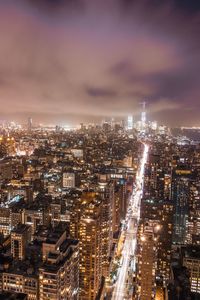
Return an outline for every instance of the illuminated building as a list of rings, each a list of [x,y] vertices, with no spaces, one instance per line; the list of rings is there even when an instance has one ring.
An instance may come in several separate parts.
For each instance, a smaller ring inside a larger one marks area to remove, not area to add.
[[[200,294],[200,246],[187,246],[182,248],[183,262],[183,266],[185,266],[189,271],[190,280],[191,288],[191,292],[195,293],[196,294]]]
[[[101,182],[100,184],[99,182],[99,188],[98,195],[100,198],[102,202],[102,206],[101,213],[102,216],[101,221],[101,233],[102,255],[102,275],[106,278],[109,274],[109,268],[111,253],[112,248],[113,230],[113,223],[112,225],[113,219],[113,212],[114,192],[114,188],[113,184],[109,184]]]
[[[142,109],[141,117],[141,121],[144,126],[146,122],[146,110],[145,112],[146,106],[146,102],[141,103],[142,105],[143,111]]]
[[[83,150],[81,149],[71,149],[71,152],[75,158],[82,159],[83,157]]]
[[[150,222],[141,227],[138,254],[138,264],[137,277],[138,289],[137,293],[140,300],[153,300],[155,297],[155,287],[156,271],[157,249],[157,244],[158,242],[156,234],[156,227],[154,223]]]
[[[96,194],[91,192],[92,193],[85,193],[82,198],[82,202],[85,205],[82,207],[81,216],[79,223],[79,231],[78,233],[80,245],[80,265],[79,263],[80,271],[80,300],[94,300],[96,297],[100,288],[102,277],[102,246],[101,229],[101,225],[102,201],[96,198]]]
[[[63,187],[66,188],[74,188],[75,186],[75,174],[73,173],[63,173]]]
[[[26,253],[26,246],[29,241],[30,241],[31,237],[31,227],[23,224],[19,224],[16,228],[12,230],[11,235],[11,253],[14,259],[24,260]]]
[[[157,258],[156,277],[159,278],[165,285],[168,281],[170,272],[171,252],[172,236],[173,220],[173,204],[169,201],[165,201],[153,199],[147,199],[142,201],[141,210],[141,219],[144,223],[149,221],[158,222],[160,225],[160,229],[159,234],[157,234],[158,241],[157,246]]]
[[[113,229],[113,233],[117,233],[119,232],[121,219],[120,214],[120,204],[121,200],[118,190],[116,190],[116,185],[114,188],[114,197],[113,206],[112,221]]]
[[[11,231],[11,223],[10,212],[9,208],[1,207],[0,210],[0,233],[4,235],[4,237],[9,235]]]
[[[189,199],[190,187],[191,175],[191,171],[189,170],[176,169],[173,174],[172,187],[172,199],[174,206],[174,210],[173,231],[172,242],[175,244],[183,244],[186,242],[187,226],[189,211]]]
[[[161,287],[157,287],[156,290],[155,300],[165,300],[165,292]]]
[[[118,224],[119,227],[121,221],[125,219],[126,214],[128,205],[128,199],[129,193],[128,195],[126,180],[122,179],[121,180],[117,180],[115,186],[115,195],[114,193],[115,201],[115,205],[116,209],[115,214],[116,212],[116,221],[117,219],[116,225],[117,227],[117,223],[119,219],[120,221]]]
[[[38,279],[34,276],[31,274],[21,274],[21,272],[17,270],[13,270],[13,273],[12,271],[4,272],[2,275],[2,287],[3,291],[10,291],[18,293],[22,293],[27,294],[28,298],[28,300],[39,300],[38,287]]]
[[[142,106],[141,119],[139,123],[139,128],[141,132],[145,132],[146,126],[146,110],[145,112],[146,106],[146,102],[142,102],[141,104]]]
[[[78,239],[79,237],[79,229],[80,219],[82,212],[82,199],[78,197],[74,199],[73,198],[73,202],[70,208],[70,236],[73,238]]]
[[[157,273],[163,281],[164,286],[168,283],[169,279],[170,272],[171,252],[172,239],[173,225],[173,207],[172,203],[169,202],[171,201],[167,201],[163,203],[162,208],[160,212],[161,219],[159,219],[159,223],[161,224],[161,229],[159,233],[159,237],[157,259],[157,269],[156,271]]]
[[[131,116],[128,116],[127,124],[127,128],[128,130],[132,130],[133,128],[133,116],[129,115]]]
[[[51,208],[50,207],[51,215],[51,223],[53,227],[54,227],[59,224],[59,223],[61,220],[61,204],[53,203],[52,202],[50,206]]]
[[[24,209],[22,212],[22,223],[26,224],[31,226],[31,234],[33,235],[35,232],[38,225],[47,225],[49,222],[49,217],[50,219],[49,212],[49,211],[44,210],[46,209],[41,210],[31,209]]]
[[[16,153],[15,141],[14,137],[10,137],[9,133],[7,136],[1,137],[0,138],[0,157],[4,157],[8,155],[9,156],[14,156]]]
[[[66,232],[59,234],[54,231],[48,235],[47,239],[45,243],[43,243],[43,259],[44,263],[39,269],[39,290],[40,300],[79,300],[79,245],[78,241],[66,239]]]
[[[123,160],[123,166],[127,168],[132,168],[133,164],[133,162],[132,155],[130,154],[126,156]]]
[[[190,186],[189,205],[189,212],[187,226],[187,233],[186,240],[187,244],[200,245],[200,185],[198,177],[196,180],[192,181]]]
[[[149,157],[149,162],[145,172],[145,178],[144,197],[148,199],[153,198],[158,199],[169,200],[171,192],[171,179],[170,168],[164,165],[168,163],[169,158],[163,155],[168,155],[164,151],[166,151],[162,148],[156,151],[151,150]],[[161,155],[162,150],[164,154]]]
[[[60,223],[55,229],[48,229],[45,227],[38,232],[37,241],[27,244],[26,253],[23,260],[17,259],[21,254],[20,247],[29,241],[28,237],[25,242],[25,231],[28,230],[28,226],[24,225],[18,226],[13,233],[17,233],[12,237],[11,235],[11,243],[16,240],[21,242],[21,244],[14,245],[14,251],[13,249],[13,245],[11,245],[11,250],[15,259],[10,261],[10,265],[5,266],[1,274],[2,282],[2,289],[5,291],[13,291],[19,293],[24,293],[28,295],[28,300],[44,300],[48,299],[57,300],[79,300],[79,244],[77,240],[68,239],[65,229],[65,225]]]
[[[154,122],[151,122],[151,126],[152,130],[156,131],[158,127],[158,125],[156,121],[152,121]]]
[[[61,222],[66,224],[66,226],[69,225],[70,221],[70,212],[66,210],[66,206],[65,202],[58,199],[59,200],[54,200],[53,203],[50,204],[50,210],[51,224],[54,228],[55,227]]]

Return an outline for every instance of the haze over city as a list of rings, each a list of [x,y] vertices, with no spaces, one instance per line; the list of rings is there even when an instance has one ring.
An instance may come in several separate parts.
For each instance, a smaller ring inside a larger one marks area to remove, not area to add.
[[[187,125],[188,126],[199,125],[200,93],[199,71],[200,65],[199,37],[200,19],[200,5],[198,1],[152,1],[142,0],[138,1],[124,0],[93,1],[79,0],[75,1],[47,0],[35,1],[15,0],[1,0],[0,5],[0,96],[1,112],[0,119],[24,122],[30,116],[37,122],[42,122],[58,124],[86,122],[101,120],[106,117],[123,118],[132,113],[136,119],[141,109],[140,102],[145,99],[149,102],[147,109],[151,120],[155,119],[169,126]]]
[[[0,253],[0,300],[200,300],[200,100],[200,0],[0,0]]]

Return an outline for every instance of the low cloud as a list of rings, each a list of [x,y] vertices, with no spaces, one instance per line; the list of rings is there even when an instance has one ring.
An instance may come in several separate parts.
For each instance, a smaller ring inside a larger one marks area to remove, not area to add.
[[[14,116],[20,120],[32,115],[39,121],[43,119],[63,123],[66,115],[71,121],[79,119],[90,120],[104,116],[125,116],[131,112],[137,116],[140,111],[140,102],[145,98],[148,102],[148,110],[152,118],[162,119],[170,125],[189,124],[198,124],[198,117],[200,90],[199,74],[200,62],[199,45],[199,26],[200,20],[198,8],[192,1],[189,11],[180,1],[171,1],[166,5],[161,4],[157,5],[157,1],[95,1],[46,1],[11,1],[2,0],[0,4],[0,95],[1,113],[4,118]]]

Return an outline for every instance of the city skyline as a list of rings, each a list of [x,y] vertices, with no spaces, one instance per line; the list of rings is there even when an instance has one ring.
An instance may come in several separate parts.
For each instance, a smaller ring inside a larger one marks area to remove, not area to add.
[[[199,126],[199,98],[200,94],[198,74],[199,66],[199,45],[198,30],[200,6],[196,1],[173,1],[158,3],[154,1],[96,1],[11,1],[2,0],[0,4],[0,86],[1,119],[25,122],[30,115],[37,123],[41,122],[59,124],[98,121],[106,117],[122,118],[131,114],[139,118],[141,110],[139,103],[148,99],[148,117],[170,126]]]
[[[200,300],[200,84],[199,74],[200,64],[200,0],[0,0],[0,229],[0,300]]]
[[[99,124],[82,124],[75,130],[69,130],[60,126],[35,126],[30,116],[26,125],[22,127],[14,123],[0,124],[0,181],[1,185],[0,202],[0,299],[47,300],[193,300],[200,299],[200,146],[199,128],[170,130],[167,126],[160,125],[156,122],[149,122],[145,110],[145,104],[141,103],[142,109],[140,122],[133,122],[133,117],[129,116],[125,122],[103,122]]]

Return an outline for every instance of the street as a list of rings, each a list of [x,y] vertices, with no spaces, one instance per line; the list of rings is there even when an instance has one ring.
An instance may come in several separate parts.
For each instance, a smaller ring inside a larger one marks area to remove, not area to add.
[[[115,284],[112,296],[112,300],[118,300],[131,299],[132,295],[128,293],[132,286],[132,277],[129,272],[133,272],[132,268],[130,268],[130,265],[134,264],[136,246],[137,238],[137,229],[140,216],[140,204],[143,191],[145,165],[147,161],[149,146],[146,144],[144,144],[144,148],[140,164],[136,177],[136,183],[130,201],[126,219],[127,225],[125,231],[125,239],[123,248],[122,253],[122,263],[120,268],[119,268],[117,280]]]

